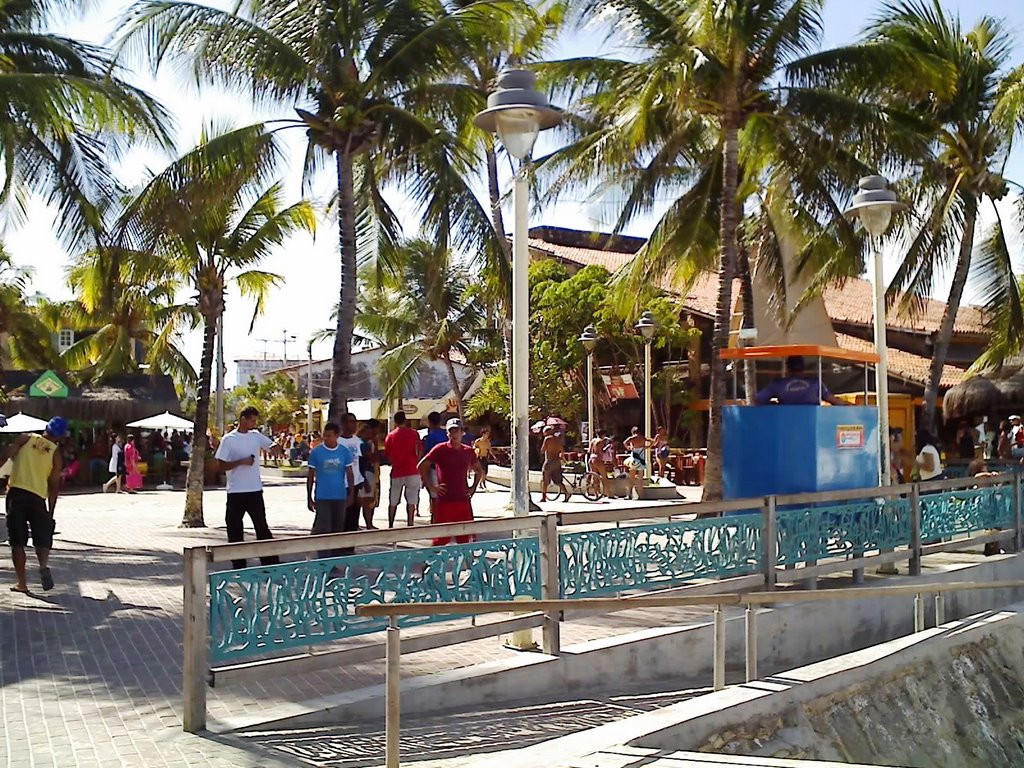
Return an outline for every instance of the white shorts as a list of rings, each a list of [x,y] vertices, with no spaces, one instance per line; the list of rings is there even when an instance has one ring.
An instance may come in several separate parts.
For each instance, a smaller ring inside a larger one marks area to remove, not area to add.
[[[420,492],[422,485],[420,475],[410,475],[402,477],[391,477],[389,499],[389,506],[396,507],[400,504],[403,492],[404,492],[406,504],[416,506],[418,506]]]
[[[364,473],[364,479],[357,493],[357,498],[364,500],[371,500],[376,497],[377,481],[377,473],[368,471]]]

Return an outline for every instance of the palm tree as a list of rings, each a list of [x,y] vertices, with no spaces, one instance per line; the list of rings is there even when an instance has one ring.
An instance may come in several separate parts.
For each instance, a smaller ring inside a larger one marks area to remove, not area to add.
[[[57,354],[52,341],[52,335],[41,314],[42,298],[28,293],[32,273],[31,269],[16,266],[7,252],[0,245],[0,371],[15,364],[26,368],[53,367]]]
[[[91,250],[80,256],[68,271],[68,281],[76,297],[62,307],[63,326],[89,333],[62,353],[62,361],[68,370],[85,371],[90,379],[101,380],[112,375],[139,371],[138,349],[150,373],[167,373],[184,386],[195,385],[196,372],[179,347],[181,332],[197,325],[198,317],[194,306],[176,301],[182,280],[152,254],[107,248]]]
[[[195,291],[195,308],[203,322],[203,342],[192,453],[188,471],[183,526],[203,527],[202,493],[216,328],[225,310],[225,292],[230,281],[255,302],[253,321],[264,311],[270,289],[281,281],[280,276],[257,269],[259,263],[296,231],[316,229],[313,207],[305,201],[284,207],[281,184],[267,182],[281,155],[277,140],[261,124],[218,134],[204,134],[202,142],[151,179],[128,206],[120,222],[126,238],[142,244]]]
[[[424,240],[412,240],[398,244],[398,253],[388,254],[388,262],[398,268],[377,287],[377,297],[372,301],[380,311],[362,313],[359,318],[359,327],[370,336],[391,342],[389,350],[381,359],[381,373],[389,385],[383,399],[389,401],[399,399],[411,379],[427,360],[443,360],[461,420],[465,418],[464,385],[458,379],[453,360],[453,352],[465,356],[481,329],[483,318],[479,303],[473,297],[464,265],[457,262],[449,251]]]
[[[458,170],[466,166],[467,151],[457,136],[418,109],[422,85],[442,80],[459,67],[471,39],[491,31],[494,19],[506,17],[501,3],[475,3],[455,9],[434,0],[314,0],[296,5],[292,0],[245,0],[234,14],[191,2],[172,0],[139,0],[126,14],[122,50],[144,54],[157,68],[168,58],[193,70],[198,81],[211,82],[295,109],[296,118],[282,121],[281,126],[303,129],[308,139],[305,168],[307,178],[332,161],[337,187],[337,213],[341,269],[340,301],[334,345],[330,419],[335,419],[344,410],[350,383],[350,359],[356,310],[358,240],[360,220],[376,219],[376,235],[384,241],[397,239],[400,231],[396,217],[381,192],[388,183],[410,177],[413,182],[404,191],[417,201],[432,206],[435,220],[447,219],[456,228],[474,210],[447,204],[454,199],[469,200],[473,190]]]
[[[937,0],[902,0],[888,4],[866,35],[861,54],[866,59],[916,61],[909,77],[900,71],[895,79],[876,79],[873,84],[883,102],[911,104],[922,120],[921,132],[927,151],[918,157],[907,185],[913,192],[912,207],[921,213],[903,231],[909,245],[890,287],[890,296],[904,291],[902,310],[912,313],[920,300],[932,293],[938,275],[953,267],[948,300],[933,346],[921,424],[925,429],[934,430],[939,383],[965,287],[972,274],[982,282],[991,313],[1004,334],[1024,329],[1019,286],[1013,272],[1004,224],[996,203],[1008,194],[1008,183],[1001,175],[1014,140],[1024,121],[1024,67],[1008,68],[1014,41],[1003,23],[986,15],[965,31],[957,17],[948,15]],[[979,215],[987,205],[996,219],[991,231],[983,234],[977,254]],[[942,73],[946,88],[934,88],[933,71]]]
[[[540,162],[553,179],[552,196],[598,183],[594,194],[610,198],[619,207],[616,232],[639,215],[649,213],[661,194],[672,200],[633,266],[632,286],[650,285],[668,274],[684,286],[709,267],[718,273],[719,287],[712,345],[708,464],[704,489],[705,499],[721,498],[722,409],[726,394],[725,364],[717,352],[728,346],[735,277],[741,276],[741,223],[745,202],[758,202],[760,232],[754,242],[765,269],[778,271],[781,233],[801,237],[808,259],[855,240],[831,197],[866,168],[835,138],[877,144],[885,128],[878,110],[844,94],[801,82],[802,68],[821,37],[821,0],[586,0],[579,9],[585,17],[604,13],[613,29],[628,30],[631,45],[647,54],[638,61],[588,57],[550,63],[542,67],[549,81],[566,83],[564,96],[575,103],[576,122],[582,135],[575,143]]]
[[[0,76],[0,146],[6,163],[0,202],[16,200],[26,191],[39,193],[58,208],[57,233],[71,246],[95,240],[103,225],[96,206],[116,196],[117,186],[109,165],[133,139],[155,140],[169,147],[168,115],[156,101],[121,78],[121,73],[102,48],[45,31],[45,27],[56,15],[66,15],[70,5],[54,0],[20,0],[0,5],[0,58],[4,63]]]

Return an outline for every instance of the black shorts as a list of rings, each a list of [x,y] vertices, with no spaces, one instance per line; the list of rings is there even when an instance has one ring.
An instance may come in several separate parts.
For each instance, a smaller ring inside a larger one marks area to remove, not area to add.
[[[55,524],[47,509],[46,500],[28,491],[18,488],[13,488],[8,490],[6,502],[8,539],[11,546],[18,547],[27,546],[31,530],[32,545],[38,549],[52,549]]]

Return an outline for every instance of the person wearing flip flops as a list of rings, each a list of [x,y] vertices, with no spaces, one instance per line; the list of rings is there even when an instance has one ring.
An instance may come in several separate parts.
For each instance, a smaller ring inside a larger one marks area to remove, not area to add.
[[[11,591],[29,593],[26,578],[26,547],[30,534],[38,563],[42,588],[47,591],[53,588],[54,581],[48,565],[55,527],[54,512],[60,489],[62,458],[57,446],[67,433],[67,423],[62,417],[54,417],[48,423],[43,436],[32,434],[24,434],[18,437],[9,450],[8,457],[13,461],[6,504],[8,537],[17,579],[16,585],[11,587]]]

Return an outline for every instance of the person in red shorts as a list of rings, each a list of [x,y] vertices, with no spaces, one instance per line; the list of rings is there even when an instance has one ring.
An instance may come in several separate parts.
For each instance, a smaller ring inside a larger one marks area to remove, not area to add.
[[[475,450],[462,443],[463,426],[458,419],[450,419],[446,425],[448,441],[435,446],[419,461],[418,468],[424,486],[436,496],[433,522],[439,524],[448,523],[473,522],[473,516],[471,500],[483,475],[483,470]],[[433,546],[439,546],[449,543],[450,537],[433,539]],[[472,536],[458,536],[454,539],[459,543],[471,542]],[[430,482],[430,469],[435,468],[437,475],[436,485]],[[468,478],[470,470],[474,470],[474,479],[471,485]]]

